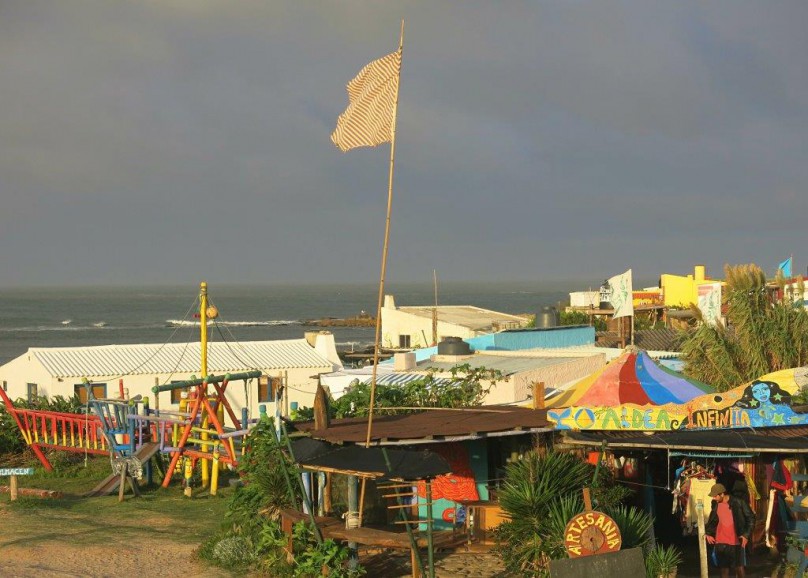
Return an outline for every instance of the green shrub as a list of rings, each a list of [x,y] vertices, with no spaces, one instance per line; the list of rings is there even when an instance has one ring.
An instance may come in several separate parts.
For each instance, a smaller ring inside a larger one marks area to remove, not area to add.
[[[212,557],[220,566],[234,568],[248,567],[254,560],[255,554],[251,542],[247,539],[241,536],[232,535],[224,538],[218,541],[213,548]]]
[[[549,560],[567,557],[564,545],[564,530],[570,519],[584,510],[582,492],[583,486],[596,485],[593,491],[597,508],[613,518],[621,531],[624,548],[643,546],[649,539],[653,518],[641,510],[619,504],[630,492],[615,484],[611,476],[602,469],[594,481],[594,468],[571,454],[551,452],[544,455],[532,452],[525,455],[524,459],[509,464],[506,469],[504,482],[499,493],[500,504],[508,519],[496,529],[497,551],[509,571],[521,576],[546,577],[549,572]]]
[[[297,482],[298,470],[286,457],[283,445],[276,441],[273,422],[269,419],[260,421],[249,435],[246,453],[240,462],[239,471],[244,484],[236,489],[230,500],[222,531],[204,542],[198,550],[198,556],[212,564],[230,569],[256,571],[267,576],[305,578],[321,575],[323,567],[328,568],[330,577],[345,578],[361,575],[361,569],[344,568],[349,555],[348,549],[330,540],[318,543],[311,529],[304,524],[296,524],[293,537],[294,564],[287,562],[288,537],[283,533],[278,519],[281,508],[297,508],[301,498],[300,487]]]
[[[667,547],[657,543],[648,553],[645,558],[646,568],[646,578],[659,578],[660,575],[667,575],[676,570],[678,566],[682,561],[682,555],[679,549],[674,545]]]

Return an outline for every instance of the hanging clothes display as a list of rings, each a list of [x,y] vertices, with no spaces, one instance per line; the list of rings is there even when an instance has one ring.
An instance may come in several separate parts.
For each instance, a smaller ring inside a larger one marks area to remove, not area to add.
[[[709,494],[711,488],[716,482],[716,477],[701,465],[691,461],[690,465],[683,463],[683,467],[678,469],[673,491],[673,513],[679,515],[682,527],[683,535],[692,535],[698,533],[697,520],[697,505],[700,500],[704,508],[708,508],[711,501]]]
[[[793,519],[793,515],[786,503],[786,496],[792,493],[793,483],[789,466],[784,459],[777,458],[767,469],[767,478],[769,482],[769,499],[765,529],[765,540],[767,547],[776,548],[781,551],[785,549],[785,533],[788,529],[790,523]]]

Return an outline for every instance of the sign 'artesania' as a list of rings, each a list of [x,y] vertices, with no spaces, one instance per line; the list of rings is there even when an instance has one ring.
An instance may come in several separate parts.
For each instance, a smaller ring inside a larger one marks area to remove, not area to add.
[[[619,551],[622,544],[622,538],[619,528],[614,520],[606,514],[596,511],[586,511],[572,518],[567,524],[564,534],[564,544],[570,558],[580,557]]]

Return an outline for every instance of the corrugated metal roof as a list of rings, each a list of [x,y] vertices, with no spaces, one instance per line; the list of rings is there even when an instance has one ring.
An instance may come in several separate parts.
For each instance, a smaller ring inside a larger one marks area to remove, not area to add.
[[[536,410],[518,407],[480,406],[471,408],[455,409],[433,409],[417,413],[401,415],[381,415],[373,418],[371,441],[415,440],[425,438],[431,439],[454,436],[471,436],[480,437],[498,432],[515,431],[523,433],[548,426],[545,410]],[[336,443],[360,443],[366,440],[368,418],[363,418],[332,419],[327,429],[314,430],[314,422],[298,422],[294,424],[297,430],[310,433],[310,437]]]
[[[428,377],[425,373],[389,373],[382,375],[377,375],[377,385],[402,385]],[[452,383],[452,380],[447,378],[435,378],[434,381],[437,384],[448,384]],[[370,383],[373,377],[365,379],[365,383]]]
[[[34,356],[53,377],[91,377],[200,372],[200,342],[190,343],[110,345],[106,346],[51,348],[30,348],[28,354]],[[268,370],[299,368],[326,368],[330,371],[333,367],[331,363],[316,352],[304,339],[232,343],[214,342],[208,343],[208,373],[217,374],[253,369]]]
[[[666,328],[656,329],[636,330],[635,335],[634,344],[641,349],[663,351],[680,351],[683,333],[674,329]],[[616,347],[620,340],[618,334],[614,332],[596,332],[596,346],[605,347]]]
[[[444,371],[449,371],[453,368],[467,364],[473,368],[484,368],[490,370],[496,370],[507,376],[522,372],[574,361],[581,359],[580,357],[523,357],[511,355],[501,356],[487,353],[483,355],[475,355],[455,361],[426,360],[418,363],[419,369],[433,368]]]

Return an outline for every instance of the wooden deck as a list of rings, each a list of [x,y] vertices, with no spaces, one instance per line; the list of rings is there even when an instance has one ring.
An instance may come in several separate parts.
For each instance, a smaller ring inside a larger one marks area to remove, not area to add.
[[[367,546],[410,550],[410,541],[406,531],[395,531],[387,529],[371,527],[364,527],[347,529],[343,520],[331,517],[315,517],[315,522],[320,529],[324,538],[330,538],[335,540],[353,542]],[[466,544],[467,536],[463,531],[442,530],[433,532],[433,546],[435,550],[448,549]],[[280,512],[285,523],[290,526],[300,521],[310,522],[309,515],[290,509],[284,509]],[[417,539],[418,548],[427,548],[427,537],[421,532]]]

